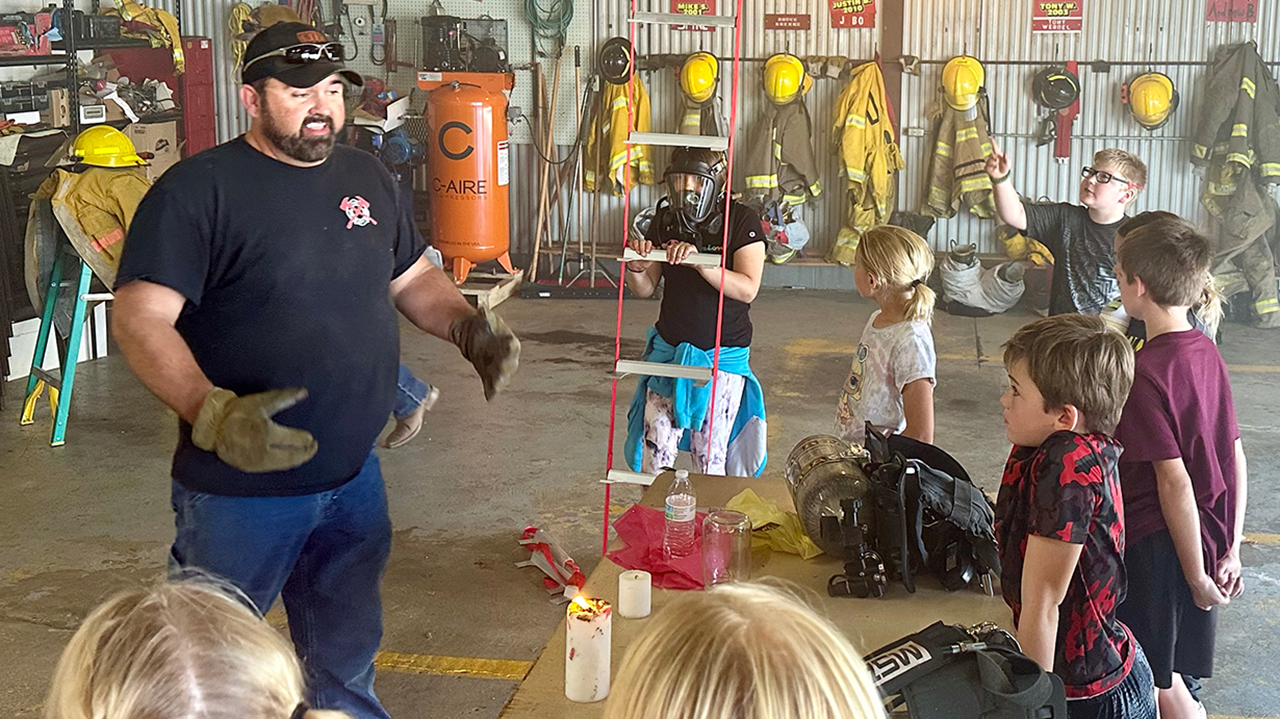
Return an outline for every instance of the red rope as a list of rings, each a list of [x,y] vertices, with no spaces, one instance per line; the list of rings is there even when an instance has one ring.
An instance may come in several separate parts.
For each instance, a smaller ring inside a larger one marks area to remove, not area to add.
[[[730,113],[726,154],[725,215],[722,243],[722,261],[720,267],[720,278],[712,373],[711,398],[707,423],[708,429],[707,433],[709,444],[713,435],[715,415],[716,391],[718,384],[718,368],[720,359],[724,308],[724,289],[728,260],[730,256],[730,237],[732,225],[730,220],[731,190],[731,181],[734,161],[735,133],[738,104],[741,43],[742,9],[743,0],[737,0],[735,12],[734,48],[732,70]]]
[[[634,109],[636,76],[635,67],[636,23],[628,23],[630,48],[628,90],[628,133],[635,127]],[[632,144],[626,144],[626,160],[624,164],[622,250],[625,254],[630,225],[629,216],[631,181],[631,162]],[[618,386],[618,378],[615,373],[612,382],[606,466],[607,470],[613,468]],[[623,264],[618,283],[618,297],[615,326],[614,364],[620,360],[623,305],[625,293],[625,264]],[[611,484],[607,482],[605,486],[602,539],[602,556],[607,554],[610,522]],[[636,13],[636,0],[630,0],[631,17]],[[612,182],[612,175],[608,173],[608,182]]]

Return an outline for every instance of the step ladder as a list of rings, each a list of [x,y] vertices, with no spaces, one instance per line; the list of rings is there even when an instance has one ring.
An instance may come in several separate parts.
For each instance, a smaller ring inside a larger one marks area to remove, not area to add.
[[[629,375],[668,377],[712,384],[711,403],[715,401],[715,379],[720,357],[720,336],[724,306],[724,273],[730,245],[728,237],[731,223],[725,221],[722,255],[695,254],[686,259],[685,263],[701,266],[721,267],[713,367],[694,367],[621,358],[622,318],[625,282],[619,282],[606,474],[602,481],[605,485],[602,555],[608,552],[611,488],[614,482],[649,486],[658,475],[632,471],[624,460],[618,468],[614,466],[614,438],[617,415],[618,380]],[[724,152],[726,156],[725,212],[727,213],[734,162],[734,142],[739,92],[743,0],[732,0],[733,14],[693,16],[688,14],[637,11],[637,0],[630,0],[629,14],[630,66],[636,68],[637,27],[642,25],[659,26],[694,25],[733,31],[733,52],[730,75],[729,123],[724,137],[632,131],[626,143],[630,146],[699,147]],[[626,246],[631,224],[629,191],[623,209],[621,261],[639,260],[666,261],[660,252],[644,259]],[[624,166],[624,188],[631,188],[632,162],[629,154]],[[633,85],[628,85],[632,96],[628,108],[629,115],[635,106]],[[708,423],[714,421],[714,405],[708,413]],[[635,127],[634,118],[629,117],[629,126]]]
[[[53,420],[50,444],[54,448],[63,445],[86,316],[90,305],[113,299],[111,293],[89,293],[93,275],[91,268],[68,246],[64,246],[55,257],[47,287],[42,315],[29,375],[20,422],[22,426],[33,424],[36,405],[45,388],[49,390],[50,408]],[[74,290],[75,298],[71,324],[65,342],[56,332],[54,317],[59,295],[67,290]],[[51,335],[58,355],[59,368],[47,370],[42,367]],[[69,260],[76,268],[71,279],[63,279],[63,264]]]

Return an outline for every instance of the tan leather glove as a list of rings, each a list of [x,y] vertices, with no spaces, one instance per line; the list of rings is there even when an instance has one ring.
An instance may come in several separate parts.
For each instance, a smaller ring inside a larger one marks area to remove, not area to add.
[[[472,363],[483,382],[486,400],[491,400],[510,380],[518,368],[520,349],[520,343],[502,319],[492,312],[482,309],[465,318],[457,320],[451,325],[449,335],[452,342],[459,347],[464,357]]]
[[[308,397],[306,388],[292,388],[262,392],[239,397],[232,391],[216,387],[207,394],[192,428],[192,443],[201,449],[216,453],[221,460],[241,471],[259,473],[292,469],[309,461],[317,452],[317,442],[309,432],[276,424],[271,417]]]

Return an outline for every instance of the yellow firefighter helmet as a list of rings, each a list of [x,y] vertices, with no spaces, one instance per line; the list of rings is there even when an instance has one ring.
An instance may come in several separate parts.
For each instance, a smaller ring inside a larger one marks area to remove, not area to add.
[[[948,61],[943,68],[942,87],[947,104],[955,110],[968,110],[977,104],[979,92],[985,81],[985,70],[978,60],[969,56],[957,56]]]
[[[764,72],[764,89],[770,100],[777,105],[787,105],[800,95],[810,91],[813,80],[805,71],[802,61],[794,55],[783,53],[772,55],[766,62]]]
[[[692,54],[684,61],[680,73],[680,83],[683,91],[694,103],[704,103],[714,95],[718,76],[718,60],[710,53],[701,51]]]
[[[1167,123],[1178,104],[1178,94],[1171,79],[1162,73],[1151,72],[1141,75],[1133,80],[1128,87],[1128,106],[1131,114],[1138,123],[1148,130],[1155,130]]]
[[[126,135],[113,127],[105,125],[97,125],[81,132],[74,141],[72,153],[82,163],[93,166],[114,168],[138,166],[148,164],[137,153],[134,145]]]

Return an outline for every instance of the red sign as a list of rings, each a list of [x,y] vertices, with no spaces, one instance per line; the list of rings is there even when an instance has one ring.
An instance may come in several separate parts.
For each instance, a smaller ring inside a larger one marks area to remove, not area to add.
[[[1240,22],[1257,23],[1257,10],[1258,0],[1207,0],[1207,22]]]
[[[791,14],[765,13],[765,29],[770,30],[809,30],[811,27],[811,16],[808,14]]]
[[[831,27],[836,29],[843,28],[874,28],[876,16],[875,0],[829,0],[831,16]]]
[[[671,13],[697,16],[712,15],[716,14],[716,0],[671,0]],[[673,25],[672,30],[712,31],[712,27],[703,25]]]
[[[1082,31],[1083,21],[1083,0],[1033,0],[1032,33],[1076,33]]]

